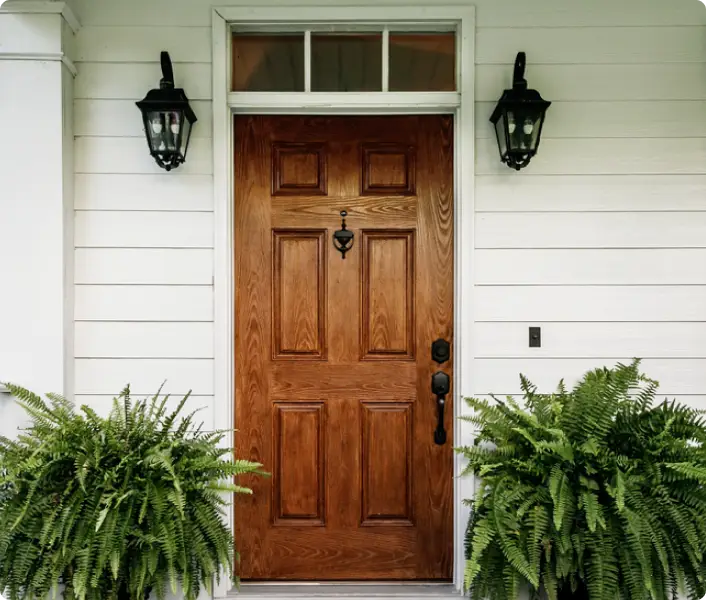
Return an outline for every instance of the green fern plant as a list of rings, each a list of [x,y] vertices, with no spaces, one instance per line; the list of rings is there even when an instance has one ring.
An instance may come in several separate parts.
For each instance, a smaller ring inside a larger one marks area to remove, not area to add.
[[[467,530],[465,584],[473,597],[491,600],[515,600],[527,588],[533,597],[562,598],[588,598],[592,600],[668,600],[684,593],[691,600],[701,599],[706,592],[706,432],[700,412],[674,402],[654,403],[658,384],[642,374],[638,362],[590,371],[570,392],[562,383],[554,395],[538,394],[535,387],[522,376],[523,406],[510,397],[505,400],[467,399],[475,413],[465,419],[477,428],[474,446],[458,448],[467,461],[466,474],[479,476],[475,498],[468,502],[473,513]]]
[[[210,591],[213,580],[219,581],[222,571],[231,576],[236,558],[232,533],[223,520],[226,493],[250,493],[249,489],[233,483],[235,476],[262,474],[259,464],[232,459],[232,451],[220,446],[226,432],[204,432],[194,423],[195,413],[180,417],[188,394],[171,413],[166,408],[168,399],[159,392],[149,400],[133,401],[128,387],[113,402],[111,414],[102,418],[86,405],[77,412],[71,403],[58,395],[48,395],[46,400],[21,387],[6,385],[31,418],[31,424],[14,440],[0,438],[0,489],[5,490],[0,501],[0,588],[10,600],[42,598],[60,583],[66,600],[143,600],[153,591],[161,600],[169,587],[175,594],[180,585],[186,600],[194,600],[203,586]]]

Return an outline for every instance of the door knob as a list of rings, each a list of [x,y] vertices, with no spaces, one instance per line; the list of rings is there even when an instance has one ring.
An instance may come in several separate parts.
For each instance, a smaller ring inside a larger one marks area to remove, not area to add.
[[[444,426],[445,407],[446,397],[450,390],[450,379],[449,375],[443,372],[439,371],[432,376],[432,392],[437,398],[437,426],[434,432],[434,440],[437,445],[445,445],[447,440],[447,433]]]

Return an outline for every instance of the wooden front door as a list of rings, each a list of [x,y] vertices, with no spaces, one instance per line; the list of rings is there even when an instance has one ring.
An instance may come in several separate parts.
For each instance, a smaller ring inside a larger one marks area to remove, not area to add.
[[[453,557],[453,408],[449,394],[445,412],[446,444],[436,445],[437,401],[431,390],[432,377],[437,370],[452,375],[451,360],[439,365],[432,360],[432,343],[440,337],[453,344],[453,121],[451,116],[377,117],[252,117],[235,117],[235,131],[236,443],[238,456],[262,462],[273,477],[242,481],[254,489],[254,496],[236,499],[236,543],[242,555],[240,573],[243,580],[451,580]],[[342,225],[341,211],[347,211],[347,227],[356,237],[345,258],[334,246],[333,235]]]

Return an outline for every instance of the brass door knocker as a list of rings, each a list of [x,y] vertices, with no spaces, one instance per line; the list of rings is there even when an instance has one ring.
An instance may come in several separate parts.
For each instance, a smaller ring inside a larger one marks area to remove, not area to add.
[[[342,218],[342,228],[333,234],[334,246],[342,254],[342,258],[346,259],[346,253],[352,248],[354,240],[354,233],[346,228],[346,220],[345,220],[348,215],[347,211],[343,210],[340,214]]]

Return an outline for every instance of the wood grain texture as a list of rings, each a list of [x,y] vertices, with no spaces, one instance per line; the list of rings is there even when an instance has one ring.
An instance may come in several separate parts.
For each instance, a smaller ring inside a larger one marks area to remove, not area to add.
[[[236,204],[235,209],[235,354],[235,427],[240,430],[236,437],[236,456],[263,463],[271,473],[273,467],[272,430],[272,408],[269,398],[269,383],[267,372],[272,353],[270,323],[272,266],[270,213],[268,203],[263,201],[271,192],[271,149],[266,134],[255,120],[236,118],[235,141]],[[249,556],[247,563],[240,565],[241,573],[266,571],[269,559],[266,536],[271,527],[271,479],[256,477],[243,477],[240,482],[253,490],[252,496],[237,498],[234,508],[236,528],[235,537],[240,549]]]
[[[416,150],[415,146],[390,143],[378,143],[376,144],[364,144],[362,150],[362,193],[367,195],[386,194],[415,195],[416,167]]]
[[[392,227],[415,228],[417,221],[417,199],[413,197],[391,196],[363,196],[354,195],[331,198],[330,196],[324,204],[318,196],[278,197],[272,198],[272,226],[280,228],[299,226],[311,227],[320,224],[324,218],[329,219],[331,214],[345,210],[348,214],[347,220],[360,228],[367,227],[387,228]]]
[[[326,195],[327,178],[326,173],[327,161],[325,145],[316,143],[288,143],[281,142],[273,144],[272,181],[272,195]]]
[[[314,396],[319,392],[326,397],[346,395],[350,398],[368,399],[381,396],[389,397],[412,396],[416,395],[415,364],[410,362],[391,361],[383,365],[364,363],[331,364],[330,359],[327,364],[301,362],[295,369],[285,364],[273,364],[270,370],[270,384],[273,397],[279,399],[305,400]],[[357,348],[353,346],[351,354],[357,356]]]
[[[325,526],[325,407],[324,403],[310,404],[293,404],[275,403],[274,408],[273,444],[274,448],[274,478],[272,483],[273,497],[273,521],[274,525],[317,526]]]
[[[326,283],[326,230],[273,230],[273,310],[272,323],[274,359],[306,359],[315,358],[324,359],[326,355],[326,324],[327,320]]]
[[[429,424],[437,422],[436,400],[429,395],[431,377],[440,367],[431,361],[430,348],[434,340],[442,338],[454,345],[453,315],[454,309],[454,287],[453,118],[419,119],[418,166],[419,225],[416,233],[417,255],[417,288],[416,299],[418,315],[417,324],[417,365],[419,397],[430,399],[415,405],[415,506],[425,508],[416,512],[416,527],[420,533],[418,543],[429,560],[419,565],[419,578],[434,579],[442,573],[450,579],[453,569],[453,544],[448,541],[453,538],[453,414],[453,388],[446,400],[445,425],[449,440],[445,446],[434,445]],[[453,358],[442,367],[453,380]]]
[[[433,444],[437,404],[430,392],[431,342],[441,336],[453,341],[453,222],[452,119],[447,117],[258,117],[235,118],[236,429],[238,455],[260,460],[275,477],[245,483],[254,484],[254,496],[236,499],[236,540],[243,556],[239,576],[248,581],[277,580],[410,580],[449,581],[453,573],[452,441],[442,447]],[[396,149],[373,164],[373,182],[390,186],[381,195],[364,195],[362,172],[363,148]],[[347,223],[356,240],[345,261],[333,248],[332,235],[341,225],[340,210],[348,210]],[[316,177],[325,176],[326,197],[310,189],[315,182],[311,148],[325,148],[326,163]],[[292,148],[300,154],[280,170],[273,147]],[[290,186],[285,196],[273,181],[273,174]],[[399,151],[414,147],[413,160]],[[452,414],[448,412],[447,429],[452,430]],[[404,182],[405,195],[394,191]],[[416,195],[408,194],[412,178]],[[406,173],[414,162],[414,175]]]
[[[414,359],[415,319],[415,307],[414,232],[394,230],[386,231],[367,231],[362,231],[362,264],[361,287],[362,301],[361,356],[365,359]]]
[[[361,406],[362,412],[362,526],[396,525],[401,526],[413,526],[413,431],[412,404],[396,403],[389,404],[363,402]]]

